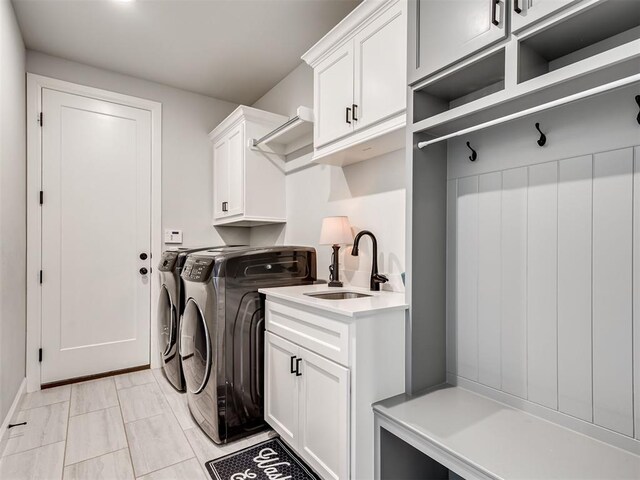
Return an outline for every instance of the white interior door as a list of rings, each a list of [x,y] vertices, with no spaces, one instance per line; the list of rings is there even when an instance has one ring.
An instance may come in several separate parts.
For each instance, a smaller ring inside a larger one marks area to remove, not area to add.
[[[41,379],[43,383],[148,364],[150,343],[150,275],[142,273],[141,268],[150,269],[150,259],[142,260],[140,254],[150,252],[151,112],[104,101],[43,88],[42,97],[44,120],[42,131],[42,186],[44,193],[42,212],[42,340],[43,356]]]

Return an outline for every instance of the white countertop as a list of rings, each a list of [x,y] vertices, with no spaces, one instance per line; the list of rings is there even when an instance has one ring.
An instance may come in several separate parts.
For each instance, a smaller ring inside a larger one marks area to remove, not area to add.
[[[320,309],[340,315],[351,317],[356,317],[393,310],[406,310],[408,306],[405,300],[405,294],[385,291],[375,292],[360,288],[351,287],[331,288],[326,284],[270,288],[263,288],[258,291],[272,298],[285,300],[306,306]],[[311,293],[328,292],[333,293],[342,291],[355,292],[366,294],[371,296],[352,299],[331,300],[312,297],[304,294]]]
[[[375,404],[374,410],[390,420],[477,469],[482,471],[491,478],[506,479],[581,479],[640,479],[640,457],[628,452],[459,387],[448,387],[418,396],[401,395]]]

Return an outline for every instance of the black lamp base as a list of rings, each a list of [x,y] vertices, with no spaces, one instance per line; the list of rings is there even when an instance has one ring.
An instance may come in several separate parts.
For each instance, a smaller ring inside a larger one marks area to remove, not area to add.
[[[332,245],[333,250],[332,257],[332,263],[329,268],[330,274],[330,280],[328,284],[329,287],[342,287],[343,283],[339,279],[339,259],[338,255],[340,246],[336,244]]]

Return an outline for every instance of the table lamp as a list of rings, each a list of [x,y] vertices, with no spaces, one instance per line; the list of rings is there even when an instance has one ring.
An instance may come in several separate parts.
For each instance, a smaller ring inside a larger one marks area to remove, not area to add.
[[[332,265],[329,267],[330,275],[328,287],[340,287],[344,285],[339,278],[339,256],[338,256],[340,245],[346,245],[351,244],[353,240],[353,236],[348,217],[344,216],[333,216],[323,218],[320,239],[320,245],[332,245],[333,250],[332,257]]]

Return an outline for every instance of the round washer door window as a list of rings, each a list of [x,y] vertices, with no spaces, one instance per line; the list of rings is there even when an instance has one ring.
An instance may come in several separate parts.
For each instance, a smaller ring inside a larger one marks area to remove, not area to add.
[[[208,330],[201,309],[193,299],[189,299],[186,305],[181,324],[180,353],[187,387],[191,393],[198,394],[203,390],[208,379],[211,367],[211,348]]]
[[[176,329],[176,314],[175,307],[170,294],[165,285],[162,285],[160,292],[158,308],[158,315],[159,319],[158,323],[160,331],[159,338],[159,348],[163,355],[168,355],[175,341]]]

